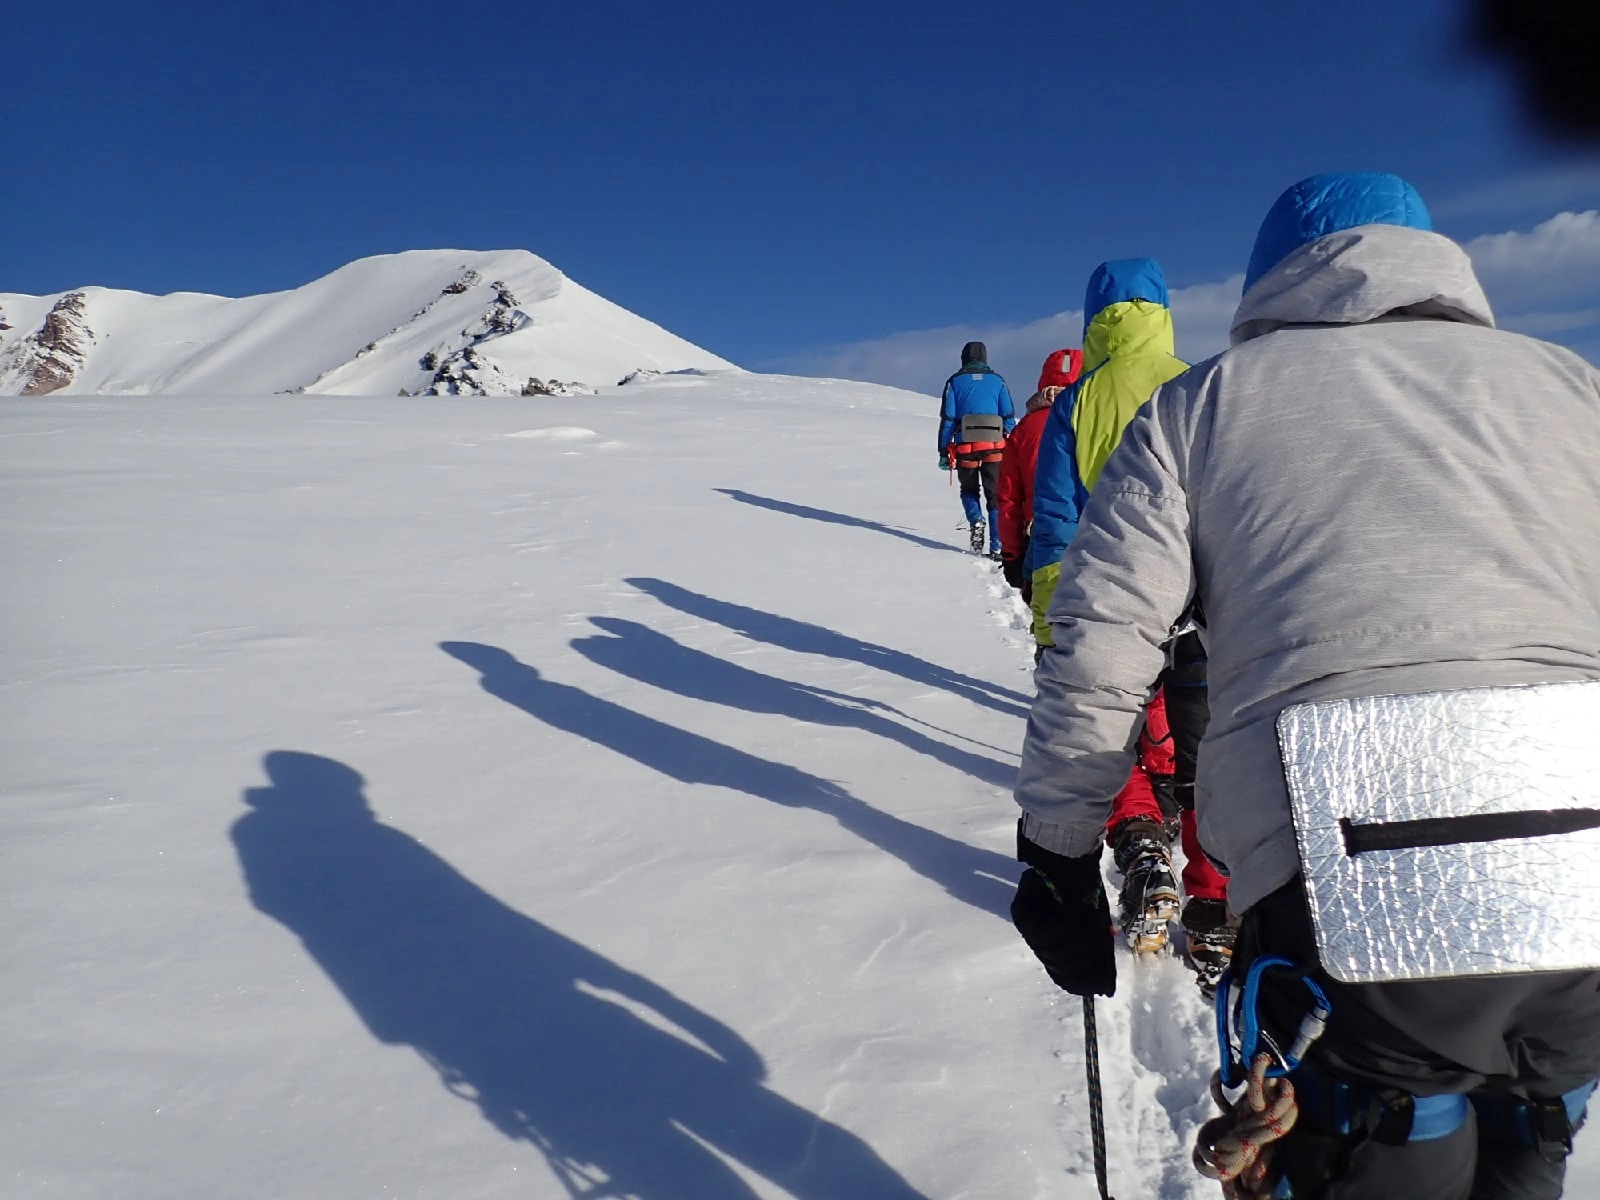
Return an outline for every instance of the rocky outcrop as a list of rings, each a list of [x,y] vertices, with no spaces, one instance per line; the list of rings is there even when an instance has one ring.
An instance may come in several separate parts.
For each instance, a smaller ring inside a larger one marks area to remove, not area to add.
[[[517,394],[521,387],[520,383],[508,376],[495,364],[479,353],[475,346],[468,346],[444,356],[430,355],[437,363],[433,376],[427,387],[422,390],[422,395],[500,395]]]
[[[84,293],[72,292],[63,296],[52,308],[37,331],[16,343],[0,361],[0,394],[10,393],[28,397],[45,396],[69,386],[82,368],[96,339],[87,323]]]
[[[666,376],[707,376],[715,373],[699,368],[687,368],[670,371],[665,371],[648,368],[640,368],[632,371],[618,381],[616,386],[623,386],[640,382],[646,382]]]
[[[521,390],[521,396],[576,396],[597,394],[597,390],[579,382],[565,382],[553,379],[543,380],[531,376]]]
[[[521,384],[479,349],[484,344],[533,324],[533,319],[518,306],[518,300],[505,282],[496,279],[487,285],[496,294],[475,321],[459,331],[467,343],[451,349],[447,344],[426,352],[419,361],[419,366],[433,376],[420,395],[487,395],[570,396],[595,394],[595,389],[577,381],[542,380],[532,376]],[[470,270],[445,289],[445,294],[463,295],[482,280]]]
[[[480,273],[464,266],[459,276],[413,314],[407,322],[395,326],[356,351],[353,359],[359,359],[375,351],[387,340],[403,332],[412,324],[426,317],[436,304],[450,296],[463,295],[483,282]],[[436,374],[433,382],[444,388],[453,388],[466,382],[474,373],[482,374],[482,367],[457,362],[448,373],[442,376]],[[350,365],[343,363],[320,374],[308,384],[303,384],[291,390],[297,393],[317,390],[320,385]],[[419,367],[431,373],[440,372],[442,356],[438,350],[430,350],[419,361]],[[492,314],[499,305],[509,308],[515,305],[515,300],[503,283],[496,282],[497,299],[488,312]],[[469,343],[474,345],[496,329],[505,333],[516,327],[507,323],[503,329],[484,322],[482,336],[474,337],[465,329],[462,336],[471,338]],[[419,390],[416,394],[482,394],[469,392]]]
[[[444,288],[440,295],[455,295],[464,293],[481,282],[481,276],[473,269],[464,269],[462,276]]]

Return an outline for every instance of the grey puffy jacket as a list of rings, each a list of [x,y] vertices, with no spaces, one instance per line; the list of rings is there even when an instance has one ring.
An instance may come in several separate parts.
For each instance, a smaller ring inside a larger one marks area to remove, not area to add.
[[[1234,316],[1233,348],[1165,384],[1132,422],[1091,496],[1049,612],[1056,645],[1041,661],[1016,794],[1030,839],[1061,854],[1082,855],[1096,849],[1113,796],[1127,779],[1140,705],[1162,665],[1161,640],[1197,591],[1207,613],[1212,721],[1201,750],[1196,796],[1202,845],[1230,874],[1230,904],[1240,912],[1294,876],[1298,863],[1273,723],[1284,706],[1308,700],[1600,677],[1600,375],[1573,352],[1497,329],[1465,252],[1439,234],[1381,224],[1326,235],[1292,253],[1253,285]]]

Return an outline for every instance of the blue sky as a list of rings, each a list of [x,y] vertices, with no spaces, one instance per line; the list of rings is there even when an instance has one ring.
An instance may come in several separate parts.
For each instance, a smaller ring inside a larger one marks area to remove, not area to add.
[[[1600,164],[1528,134],[1503,74],[1461,48],[1462,0],[1353,0],[1335,7],[1267,0],[1212,4],[916,3],[596,0],[460,6],[364,0],[22,5],[7,18],[8,80],[0,91],[11,166],[0,228],[0,291],[51,293],[92,282],[147,291],[197,290],[237,295],[297,286],[359,256],[414,247],[530,248],[598,292],[741,364],[938,384],[966,333],[994,338],[1000,369],[1031,377],[1048,342],[1069,344],[1086,274],[1104,257],[1154,255],[1190,303],[1192,337],[1179,307],[1180,350],[1204,353],[1261,215],[1288,182],[1327,169],[1394,169],[1423,190],[1442,230],[1464,241],[1512,233],[1534,241],[1493,243],[1487,286],[1501,311],[1597,357],[1600,340],[1600,221],[1541,222],[1600,208]]]

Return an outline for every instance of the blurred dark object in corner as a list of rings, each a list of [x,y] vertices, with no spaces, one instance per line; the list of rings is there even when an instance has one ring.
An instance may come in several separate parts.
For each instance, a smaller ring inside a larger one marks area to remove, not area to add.
[[[1600,0],[1472,0],[1471,40],[1484,52],[1507,61],[1514,71],[1533,120],[1544,131],[1563,138],[1600,142]]]

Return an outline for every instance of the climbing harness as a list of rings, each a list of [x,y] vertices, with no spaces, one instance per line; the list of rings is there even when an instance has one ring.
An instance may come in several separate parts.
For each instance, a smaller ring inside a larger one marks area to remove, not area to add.
[[[1300,1122],[1319,1133],[1350,1137],[1349,1151],[1367,1141],[1395,1146],[1447,1137],[1461,1129],[1470,1111],[1476,1115],[1479,1139],[1529,1145],[1548,1161],[1559,1162],[1567,1156],[1597,1084],[1591,1081],[1553,1100],[1536,1101],[1486,1093],[1417,1096],[1401,1090],[1334,1079],[1302,1063],[1307,1052],[1325,1030],[1333,1005],[1310,974],[1283,957],[1264,957],[1252,963],[1241,986],[1229,971],[1222,979],[1215,1002],[1222,1066],[1212,1077],[1211,1092],[1222,1114],[1203,1125],[1192,1158],[1199,1173],[1221,1182],[1226,1200],[1293,1200],[1293,1191],[1272,1169],[1273,1148]],[[1285,970],[1300,978],[1310,996],[1310,1006],[1286,1052],[1261,1024],[1258,1008],[1261,979],[1270,970]],[[1227,1093],[1242,1088],[1231,1101]]]

